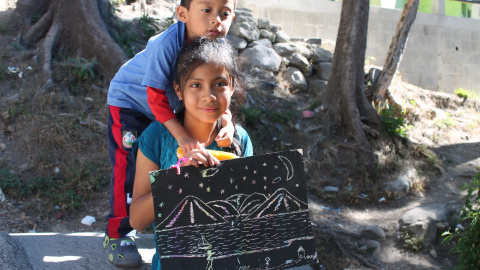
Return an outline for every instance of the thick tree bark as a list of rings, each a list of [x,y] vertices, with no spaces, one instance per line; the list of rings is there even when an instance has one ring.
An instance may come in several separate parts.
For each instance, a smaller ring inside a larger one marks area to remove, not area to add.
[[[375,103],[383,104],[386,99],[395,104],[396,103],[392,97],[388,89],[401,61],[408,39],[409,33],[416,18],[419,2],[419,0],[408,0],[404,7],[402,14],[398,23],[396,31],[393,37],[387,57],[381,73],[375,84],[372,88]]]
[[[63,51],[68,55],[90,59],[96,59],[99,63],[100,73],[104,75],[107,82],[113,77],[120,66],[127,60],[124,52],[109,35],[104,21],[110,9],[108,0],[83,0],[79,1],[65,0],[18,0],[16,8],[11,18],[10,29],[20,31],[19,42],[23,46],[31,48],[38,47],[38,56],[44,77],[45,82],[51,81],[51,64],[54,51]]]
[[[375,164],[375,158],[372,152],[370,144],[365,133],[369,132],[372,136],[378,134],[380,123],[376,112],[367,99],[364,92],[364,68],[369,10],[369,0],[343,0],[341,17],[334,55],[332,72],[325,92],[324,103],[327,107],[327,124],[330,135],[342,135],[348,138],[349,143],[342,143],[338,145],[353,152],[354,160],[362,165],[369,166]]]

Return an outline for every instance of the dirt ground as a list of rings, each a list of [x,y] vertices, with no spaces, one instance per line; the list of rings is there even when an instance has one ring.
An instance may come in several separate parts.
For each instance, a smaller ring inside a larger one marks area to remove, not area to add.
[[[458,189],[462,184],[470,180],[480,169],[480,100],[472,98],[465,100],[452,94],[447,94],[425,90],[409,84],[397,76],[390,89],[394,98],[406,109],[409,127],[406,141],[409,145],[431,149],[436,155],[434,164],[425,174],[415,192],[385,203],[377,202],[379,198],[346,202],[337,198],[318,196],[313,192],[309,194],[311,214],[318,241],[326,243],[323,251],[327,256],[325,266],[329,269],[443,269],[454,266],[457,260],[448,253],[449,246],[442,246],[439,239],[434,245],[435,255],[430,251],[415,252],[404,247],[402,241],[397,236],[396,226],[401,215],[410,208],[433,202],[441,202],[460,207],[467,192]],[[38,150],[33,139],[39,131],[26,113],[17,117],[6,117],[4,112],[12,110],[18,102],[18,94],[33,93],[41,86],[39,76],[35,66],[34,49],[24,50],[15,46],[17,35],[3,30],[0,34],[0,68],[16,67],[24,73],[8,73],[0,82],[0,112],[3,116],[0,139],[0,169],[9,168],[12,173],[34,175],[35,171],[31,170],[33,161],[38,159]],[[109,191],[106,183],[102,189],[90,193],[87,199],[73,212],[60,208],[43,209],[34,205],[41,205],[42,196],[38,194],[15,199],[7,192],[5,201],[0,203],[0,230],[10,232],[69,232],[104,231],[106,223],[105,219],[109,212]],[[258,90],[251,89],[250,96],[270,101],[262,103],[270,110],[277,108],[289,108],[296,112],[292,123],[281,127],[285,130],[278,136],[278,130],[266,129],[263,136],[251,137],[256,147],[273,138],[286,148],[308,148],[312,143],[308,138],[322,136],[322,129],[313,129],[321,115],[320,106],[313,119],[301,118],[301,111],[310,106],[312,97],[305,93],[253,92]],[[379,225],[386,230],[387,238],[381,242],[381,252],[374,256],[367,256],[353,251],[348,253],[337,242],[348,241],[348,237],[324,233],[328,231],[354,231],[364,225]],[[104,160],[101,170],[108,171],[108,163],[102,127],[90,127],[93,135],[85,140],[97,153],[96,158]],[[97,111],[89,118],[106,124],[106,114],[97,104],[81,109]],[[3,10],[0,4],[0,26],[5,25],[9,6],[13,1],[7,1]],[[106,86],[102,85],[92,99],[106,99]],[[85,225],[80,222],[87,215],[95,217],[97,221],[91,225]],[[406,158],[398,160],[399,167],[411,165],[413,161]],[[55,164],[42,167],[56,171]],[[278,150],[273,145],[270,149],[263,147],[261,151]],[[321,178],[308,180],[314,182],[322,182]],[[123,15],[130,10],[125,7]],[[387,174],[384,178],[395,177]],[[362,257],[369,257],[366,262]],[[165,7],[170,8],[166,1]]]

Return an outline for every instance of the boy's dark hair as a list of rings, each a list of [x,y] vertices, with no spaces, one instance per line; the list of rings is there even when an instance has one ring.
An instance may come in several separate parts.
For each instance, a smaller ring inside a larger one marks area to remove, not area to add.
[[[189,11],[190,5],[193,0],[181,0],[180,5],[183,6],[188,9]],[[235,0],[234,7],[235,9],[237,5],[237,0]]]
[[[183,92],[187,82],[194,70],[205,63],[213,63],[222,67],[225,69],[230,77],[234,90],[229,108],[232,114],[232,118],[234,118],[236,114],[244,103],[246,94],[240,79],[237,56],[237,52],[227,39],[206,39],[200,38],[184,46],[179,53],[177,59],[175,66],[175,82],[179,87],[180,91]]]

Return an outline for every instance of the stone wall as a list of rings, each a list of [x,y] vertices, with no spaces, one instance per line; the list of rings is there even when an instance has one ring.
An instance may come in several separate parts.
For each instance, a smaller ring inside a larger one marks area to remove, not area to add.
[[[475,91],[480,94],[480,66],[477,62],[480,58],[480,20],[452,17],[435,14],[418,13],[417,18],[412,28],[405,52],[399,70],[402,76],[408,81],[413,84],[427,89],[453,93],[455,89],[461,88]],[[285,32],[291,37],[319,37],[323,40],[322,47],[333,51],[339,23],[342,3],[323,0],[238,0],[238,6],[251,8],[255,17],[260,18],[268,18],[270,22],[282,25]],[[368,39],[366,57],[375,57],[373,64],[382,67],[402,10],[387,9],[371,6],[370,11]]]

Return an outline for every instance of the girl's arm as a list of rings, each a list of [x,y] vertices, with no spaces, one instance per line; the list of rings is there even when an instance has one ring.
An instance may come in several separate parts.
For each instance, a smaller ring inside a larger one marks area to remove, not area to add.
[[[149,159],[138,149],[136,160],[136,170],[133,191],[132,201],[130,207],[130,224],[135,230],[142,231],[154,222],[154,215],[153,200],[149,172],[160,169],[159,167]]]

